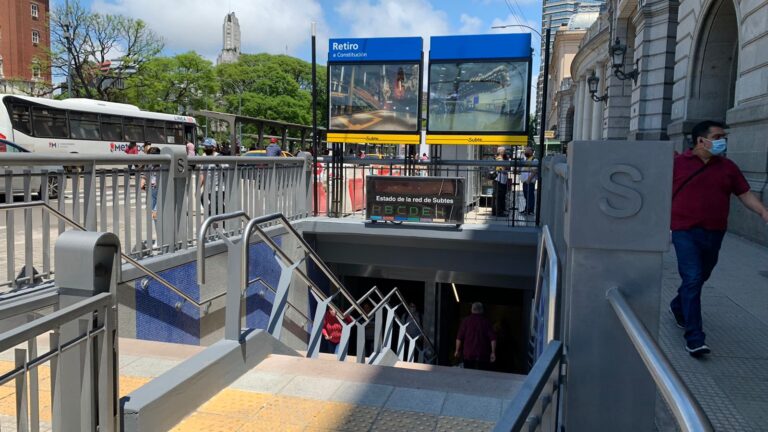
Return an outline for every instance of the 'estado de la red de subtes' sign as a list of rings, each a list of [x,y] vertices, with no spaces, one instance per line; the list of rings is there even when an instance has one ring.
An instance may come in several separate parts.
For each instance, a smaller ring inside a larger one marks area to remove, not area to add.
[[[374,221],[418,222],[429,223],[464,224],[464,184],[462,178],[437,177],[404,177],[382,176],[368,176],[366,182],[366,192],[367,200],[366,216],[368,220]]]

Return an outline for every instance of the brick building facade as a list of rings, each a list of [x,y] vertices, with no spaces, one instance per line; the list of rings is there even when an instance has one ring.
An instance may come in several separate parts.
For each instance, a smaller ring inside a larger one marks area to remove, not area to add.
[[[11,92],[8,84],[28,87],[33,83],[51,83],[51,71],[48,58],[50,48],[49,15],[49,0],[1,0],[0,5],[0,92]]]

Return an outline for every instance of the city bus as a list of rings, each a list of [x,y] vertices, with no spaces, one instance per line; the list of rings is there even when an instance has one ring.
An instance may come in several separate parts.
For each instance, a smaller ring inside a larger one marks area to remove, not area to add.
[[[133,105],[76,98],[60,100],[12,95],[0,95],[0,138],[14,142],[30,152],[45,153],[109,153],[124,152],[129,142],[136,141],[139,147],[146,141],[161,147],[168,145],[184,145],[188,142],[195,143],[196,120],[192,117],[144,111]]]

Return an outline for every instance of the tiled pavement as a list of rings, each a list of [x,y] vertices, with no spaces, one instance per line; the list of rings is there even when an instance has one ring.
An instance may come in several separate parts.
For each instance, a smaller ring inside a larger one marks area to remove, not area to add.
[[[704,328],[712,354],[706,358],[698,360],[691,357],[684,351],[682,331],[676,327],[667,309],[668,303],[674,296],[680,282],[674,249],[665,255],[659,340],[662,348],[698,400],[717,431],[768,431],[768,249],[729,233],[724,240],[719,262],[711,278],[705,285],[702,297]],[[660,431],[675,430],[665,406],[657,408],[657,423]]]

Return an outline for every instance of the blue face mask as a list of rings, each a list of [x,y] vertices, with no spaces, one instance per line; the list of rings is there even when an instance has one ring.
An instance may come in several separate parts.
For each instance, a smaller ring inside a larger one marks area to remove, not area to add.
[[[712,144],[712,148],[708,150],[711,154],[716,156],[721,154],[725,152],[727,148],[727,139],[722,138],[717,140],[709,140]]]

